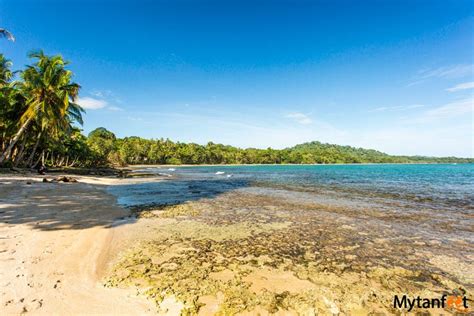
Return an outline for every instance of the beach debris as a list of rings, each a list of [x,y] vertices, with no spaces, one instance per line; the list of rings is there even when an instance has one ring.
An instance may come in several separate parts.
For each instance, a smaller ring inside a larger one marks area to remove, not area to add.
[[[43,175],[45,175],[45,173],[47,170],[45,166],[44,165],[40,165],[42,166],[39,166],[37,170],[38,174]]]
[[[59,176],[61,177],[54,178],[50,180],[46,179],[48,178],[43,178],[42,182],[45,183],[57,183],[61,182],[68,183],[76,183],[78,182],[76,178],[65,176]]]

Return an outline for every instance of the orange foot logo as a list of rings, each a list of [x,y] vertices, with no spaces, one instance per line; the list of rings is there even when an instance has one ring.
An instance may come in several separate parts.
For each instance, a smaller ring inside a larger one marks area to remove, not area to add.
[[[449,296],[446,301],[448,308],[451,308],[457,310],[455,311],[464,312],[468,312],[468,308],[467,308],[462,296]]]

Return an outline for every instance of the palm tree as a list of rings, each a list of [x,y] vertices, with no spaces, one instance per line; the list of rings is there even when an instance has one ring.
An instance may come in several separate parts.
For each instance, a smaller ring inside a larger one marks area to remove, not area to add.
[[[74,103],[75,99],[77,98],[80,87],[77,83],[72,82],[72,72],[64,68],[68,63],[60,56],[47,56],[41,51],[30,53],[29,58],[36,58],[37,62],[22,72],[23,83],[20,88],[22,93],[25,97],[26,109],[20,119],[20,128],[12,139],[9,145],[0,158],[0,164],[10,157],[13,148],[33,120],[39,127],[39,132],[37,138],[37,143],[39,143],[42,133],[46,131],[56,136],[61,132],[70,130],[74,121],[82,125],[82,114],[83,110],[79,105]]]
[[[19,96],[16,89],[17,85],[16,83],[12,81],[14,73],[11,69],[12,63],[11,61],[5,58],[3,54],[0,54],[0,129],[0,147],[4,149],[5,141],[14,128],[14,122],[19,119],[18,111],[21,109],[16,102]]]
[[[13,72],[11,70],[12,63],[10,60],[6,59],[4,55],[0,53],[0,87],[3,87],[9,83],[13,76]]]
[[[7,30],[2,28],[0,28],[0,37],[6,38],[7,39],[13,42],[15,41],[15,37]]]

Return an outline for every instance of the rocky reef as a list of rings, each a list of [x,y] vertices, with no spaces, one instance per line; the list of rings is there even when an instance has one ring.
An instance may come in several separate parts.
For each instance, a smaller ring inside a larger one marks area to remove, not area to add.
[[[454,229],[449,229],[449,220],[421,218],[408,211],[396,212],[397,204],[392,209],[375,204],[371,206],[351,207],[350,203],[331,205],[293,200],[246,190],[234,190],[210,199],[202,199],[181,204],[135,208],[134,212],[152,228],[143,238],[121,254],[104,282],[106,286],[132,287],[156,302],[158,311],[186,315],[281,314],[310,315],[335,315],[402,314],[404,310],[393,308],[394,294],[437,298],[444,294],[463,291],[472,303],[474,262],[473,247],[467,237],[457,236]],[[430,310],[431,313],[455,313],[447,310]]]

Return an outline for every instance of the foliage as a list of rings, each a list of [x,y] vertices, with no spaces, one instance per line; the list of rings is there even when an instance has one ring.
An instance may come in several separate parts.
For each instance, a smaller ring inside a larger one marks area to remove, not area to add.
[[[78,163],[83,164],[88,161],[87,156],[91,151],[85,143],[85,139],[74,124],[82,124],[82,117],[83,109],[74,102],[78,95],[80,87],[77,83],[72,82],[72,72],[65,68],[68,63],[60,56],[47,56],[41,50],[28,56],[36,61],[18,73],[20,80],[15,80],[11,68],[11,63],[0,53],[0,144],[2,151],[0,159],[0,164],[6,165],[34,167],[40,163],[49,165],[70,166]]]
[[[81,125],[83,109],[74,102],[78,96],[80,86],[72,81],[73,74],[65,67],[69,64],[60,56],[47,56],[41,50],[28,56],[36,61],[18,73],[20,80],[14,80],[16,74],[11,69],[12,63],[0,53],[0,148],[2,152],[0,159],[0,165],[34,167],[41,163],[50,166],[91,166],[141,164],[279,164],[372,163],[411,163],[474,162],[474,159],[449,157],[441,158],[414,156],[393,156],[374,150],[320,143],[315,141],[280,150],[270,148],[264,149],[249,148],[245,149],[210,142],[205,145],[190,143],[174,142],[168,139],[145,139],[138,137],[117,138],[115,134],[102,127],[95,129],[86,138],[78,128],[77,124]]]
[[[450,157],[446,158],[423,157],[393,156],[374,150],[314,142],[297,145],[293,147],[280,150],[270,148],[264,149],[258,149],[252,148],[244,149],[210,142],[205,145],[190,143],[173,142],[167,139],[145,139],[138,137],[128,137],[121,139],[116,139],[114,134],[100,127],[89,134],[88,142],[92,148],[101,148],[96,151],[101,153],[102,157],[108,157],[111,162],[121,164],[172,164],[176,165],[185,164],[279,164],[283,163],[292,164],[355,163],[398,163],[473,162],[473,159],[467,159]],[[104,136],[97,138],[97,133]]]

